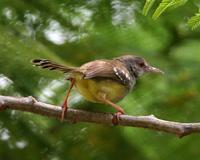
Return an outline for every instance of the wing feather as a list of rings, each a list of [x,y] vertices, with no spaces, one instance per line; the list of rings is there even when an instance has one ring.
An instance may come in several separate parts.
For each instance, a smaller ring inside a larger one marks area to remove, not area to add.
[[[108,62],[110,61],[102,60],[98,60],[94,61],[87,63],[82,66],[81,67],[82,71],[83,69],[84,79],[88,79],[98,77],[103,77],[112,78],[116,75],[113,74],[113,67],[112,63]]]
[[[87,63],[80,67],[81,70],[84,75],[84,79],[99,78],[109,78],[117,81],[123,84],[128,85],[129,85],[129,81],[131,80],[131,77],[128,71],[121,63],[122,62],[116,61],[118,62],[111,60],[98,60],[94,61]]]

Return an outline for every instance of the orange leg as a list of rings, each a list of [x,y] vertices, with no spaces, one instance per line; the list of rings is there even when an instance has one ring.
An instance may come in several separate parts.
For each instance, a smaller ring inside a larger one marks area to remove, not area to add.
[[[65,116],[65,113],[68,108],[68,99],[71,91],[74,85],[75,81],[75,79],[70,79],[70,81],[71,83],[66,95],[63,103],[62,108],[61,121],[63,121]]]
[[[119,106],[112,102],[106,98],[106,94],[101,94],[100,98],[101,96],[101,101],[105,103],[106,104],[110,105],[112,107],[118,111],[114,114],[112,121],[113,124],[116,125],[117,125],[119,120],[119,116],[122,114],[125,114],[124,110]]]

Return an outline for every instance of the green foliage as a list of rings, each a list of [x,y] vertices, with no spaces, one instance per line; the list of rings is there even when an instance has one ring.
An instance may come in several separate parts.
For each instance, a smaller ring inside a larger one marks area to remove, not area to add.
[[[186,3],[188,1],[186,0],[162,0],[161,2],[155,11],[152,17],[153,19],[157,19],[162,13],[168,9],[173,8],[179,7],[180,6]]]
[[[156,0],[146,0],[145,5],[144,5],[142,13],[146,16],[153,5],[155,1]]]
[[[163,119],[185,122],[198,122],[200,113],[198,108],[200,101],[200,82],[199,67],[200,33],[191,31],[184,25],[184,21],[181,17],[187,17],[193,13],[195,8],[195,1],[189,1],[183,6],[168,12],[165,16],[161,16],[159,21],[155,21],[148,17],[141,15],[141,1],[124,0],[78,1],[51,1],[43,0],[39,1],[21,0],[17,1],[3,0],[0,5],[0,94],[18,96],[27,96],[31,95],[44,102],[61,105],[68,83],[62,74],[48,71],[33,67],[30,61],[35,58],[47,58],[63,64],[76,66],[94,59],[109,58],[128,53],[142,56],[151,64],[165,71],[165,76],[153,75],[146,75],[140,79],[132,92],[118,104],[122,106],[127,114],[138,115],[146,115],[153,114]],[[124,160],[134,159],[163,160],[173,160],[198,159],[200,140],[197,135],[193,135],[179,139],[173,135],[137,128],[105,126],[92,124],[68,124],[46,117],[38,116],[34,114],[12,111],[0,112],[0,159],[43,159],[47,160],[78,159],[117,159],[123,157]],[[74,89],[70,98],[70,106],[92,111],[115,112],[108,106],[86,102]],[[155,5],[159,5],[158,1],[153,2],[148,0],[142,13],[147,14]],[[168,2],[168,7],[165,11],[180,3],[173,5]]]
[[[153,19],[155,20],[159,18],[161,14],[162,14],[167,10],[169,9],[173,9],[183,5],[189,0],[162,0],[158,5],[158,6],[154,12],[152,16]],[[199,27],[200,23],[200,14],[199,12],[194,15],[196,16],[191,17],[188,21],[188,26],[193,30],[194,30]],[[144,5],[142,13],[146,16],[148,13],[150,9],[152,9],[153,4],[157,1],[154,0],[146,0],[145,5]]]
[[[186,0],[162,0],[159,4],[154,13],[152,17],[153,19],[157,19],[160,15],[168,9],[172,8],[176,8],[180,6],[185,4],[188,1]],[[155,0],[146,0],[145,4],[143,8],[143,14],[146,16],[147,15],[149,11],[152,7],[155,2]]]
[[[193,30],[194,30],[198,27],[200,26],[200,9],[198,13],[197,13],[188,20],[188,24],[192,29]]]

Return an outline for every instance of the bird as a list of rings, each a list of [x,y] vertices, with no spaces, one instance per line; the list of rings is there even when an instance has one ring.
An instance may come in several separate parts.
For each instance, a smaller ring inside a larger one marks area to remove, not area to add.
[[[84,64],[79,67],[75,67],[62,65],[50,60],[46,59],[35,59],[31,62],[36,66],[40,67],[44,69],[60,71],[68,75],[66,79],[70,81],[70,85],[66,93],[62,106],[61,120],[63,121],[65,117],[65,114],[68,108],[68,101],[71,90],[75,86],[80,94],[88,101],[95,103],[100,103],[108,105],[112,107],[117,111],[113,117],[113,124],[117,124],[120,115],[125,113],[124,109],[119,106],[116,103],[123,99],[134,87],[138,78],[147,73],[159,73],[163,74],[164,72],[157,68],[152,66],[142,57],[130,54],[131,55],[124,55],[110,59],[100,59],[88,62]]]

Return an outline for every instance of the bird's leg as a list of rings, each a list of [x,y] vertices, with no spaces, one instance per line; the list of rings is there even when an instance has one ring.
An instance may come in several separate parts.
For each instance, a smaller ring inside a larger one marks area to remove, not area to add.
[[[117,125],[119,120],[119,116],[122,114],[125,114],[124,110],[119,106],[112,102],[106,98],[106,94],[101,94],[101,101],[105,103],[106,104],[110,105],[112,107],[116,110],[118,111],[114,114],[112,121],[113,125]]]
[[[64,119],[66,110],[68,109],[68,99],[71,91],[74,85],[75,81],[76,80],[71,78],[70,81],[70,86],[68,90],[67,91],[64,101],[62,105],[62,108],[61,121],[65,120]]]

